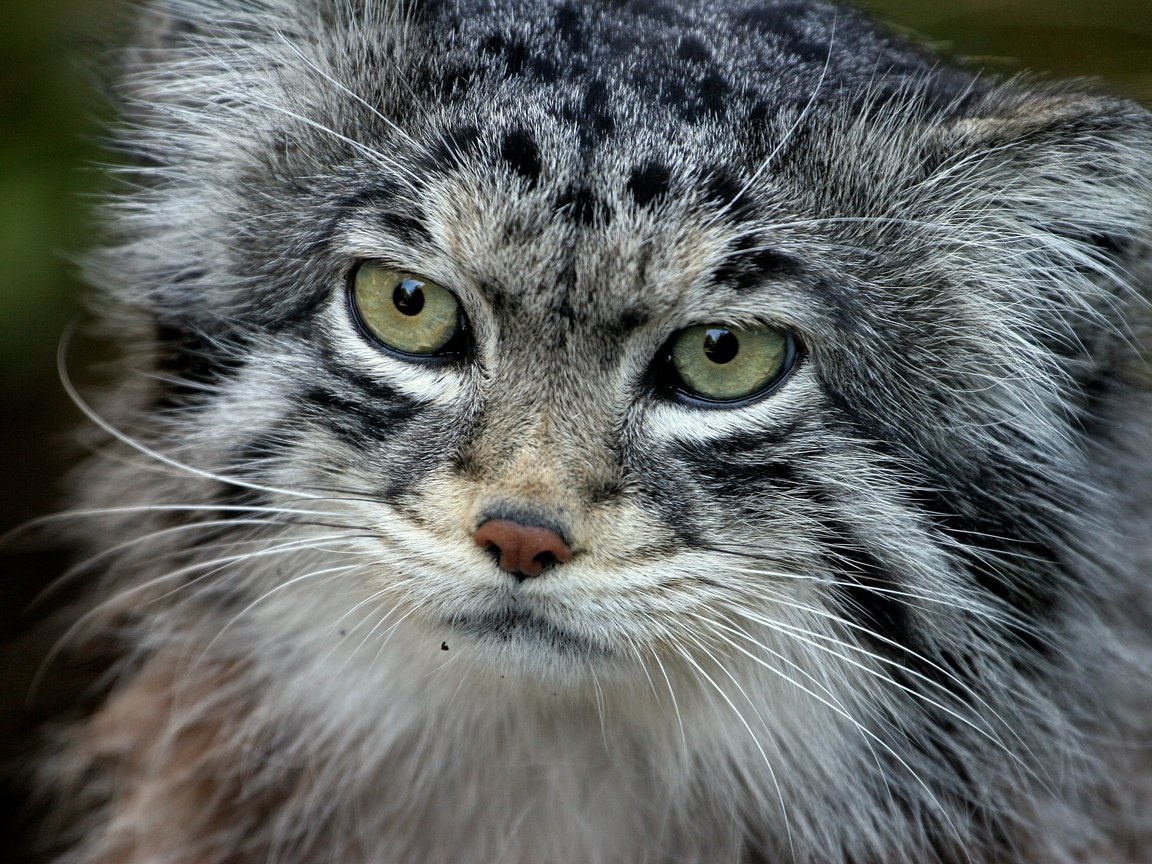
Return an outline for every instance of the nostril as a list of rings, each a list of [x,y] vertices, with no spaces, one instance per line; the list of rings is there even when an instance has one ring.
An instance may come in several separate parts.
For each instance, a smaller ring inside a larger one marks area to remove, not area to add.
[[[476,543],[481,547],[490,549],[498,556],[499,566],[506,571],[521,578],[539,576],[547,566],[568,561],[572,556],[571,548],[557,532],[541,525],[527,524],[508,519],[490,519],[482,524],[473,535]]]

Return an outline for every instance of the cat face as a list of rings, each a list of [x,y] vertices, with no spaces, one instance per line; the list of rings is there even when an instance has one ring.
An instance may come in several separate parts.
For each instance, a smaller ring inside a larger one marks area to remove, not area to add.
[[[196,128],[177,117],[160,135],[156,213],[198,213],[196,229],[153,224],[169,255],[140,254],[170,368],[195,386],[165,396],[192,407],[182,421],[210,441],[211,469],[279,490],[331,496],[363,562],[348,583],[428,629],[430,645],[449,639],[528,671],[642,663],[645,656],[696,663],[718,643],[755,661],[834,643],[840,661],[871,664],[879,657],[953,676],[937,649],[985,631],[1032,651],[1067,577],[1058,552],[1084,451],[1072,430],[1081,391],[1102,373],[1087,347],[1113,338],[1118,289],[1109,270],[1129,200],[1087,214],[1048,187],[1043,154],[1061,151],[1067,184],[1104,184],[1057,130],[1085,106],[997,91],[923,64],[915,50],[888,44],[851,14],[817,7],[760,43],[748,36],[766,23],[750,10],[627,11],[627,27],[604,11],[510,11],[484,20],[433,5],[395,30],[365,28],[359,14],[299,10],[301,26],[325,28],[325,52],[284,32],[243,48],[244,86],[228,62],[182,58],[192,71],[177,82],[144,79],[144,95],[163,105],[224,82],[225,99],[200,105]],[[530,579],[476,532],[493,519],[548,536]],[[689,34],[712,15],[728,23],[711,48]]]

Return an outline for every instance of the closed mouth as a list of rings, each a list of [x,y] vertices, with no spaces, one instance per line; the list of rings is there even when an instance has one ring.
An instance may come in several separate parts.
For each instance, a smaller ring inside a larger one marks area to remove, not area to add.
[[[557,625],[538,613],[515,608],[505,608],[472,615],[462,615],[453,618],[450,623],[456,629],[480,639],[494,640],[507,643],[523,643],[547,646],[560,653],[604,656],[612,653],[604,646]]]

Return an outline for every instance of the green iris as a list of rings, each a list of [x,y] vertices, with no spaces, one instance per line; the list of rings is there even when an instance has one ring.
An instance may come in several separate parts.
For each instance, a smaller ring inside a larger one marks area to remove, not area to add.
[[[675,337],[671,346],[671,360],[684,390],[689,394],[709,400],[726,402],[743,400],[766,389],[789,370],[794,356],[792,336],[782,331],[768,327],[742,329],[709,324],[687,328]]]
[[[415,355],[432,355],[444,349],[457,333],[460,325],[459,303],[450,292],[430,280],[380,264],[366,262],[360,266],[354,277],[352,298],[356,313],[366,329],[385,346],[400,352]]]

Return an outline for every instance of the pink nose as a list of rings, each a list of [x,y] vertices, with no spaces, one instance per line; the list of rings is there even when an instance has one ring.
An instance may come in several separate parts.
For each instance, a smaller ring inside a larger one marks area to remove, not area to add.
[[[572,556],[572,550],[557,533],[550,529],[537,525],[529,525],[506,519],[492,519],[482,524],[473,535],[476,543],[483,548],[495,548],[499,554],[499,567],[521,579],[538,576],[548,564],[568,561]]]

